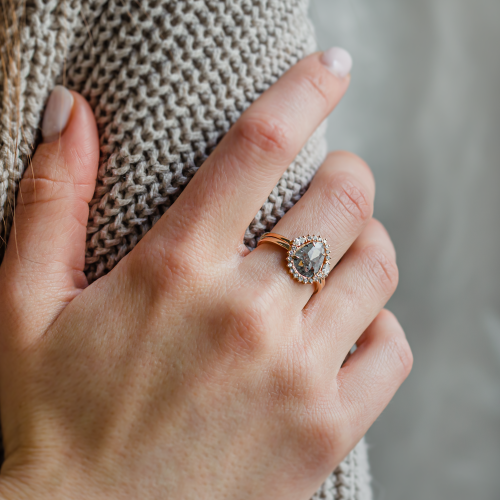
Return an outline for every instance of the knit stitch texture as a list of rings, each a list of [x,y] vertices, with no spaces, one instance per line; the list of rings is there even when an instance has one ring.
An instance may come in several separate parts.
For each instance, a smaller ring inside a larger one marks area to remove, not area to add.
[[[110,271],[137,243],[174,202],[200,166],[245,109],[292,65],[316,48],[313,28],[307,16],[308,0],[16,0],[14,9],[2,10],[0,21],[7,29],[0,39],[0,49],[2,57],[0,99],[0,236],[7,242],[12,225],[17,185],[39,140],[39,127],[45,103],[53,87],[59,83],[82,94],[93,108],[99,129],[101,154],[97,185],[90,207],[86,253],[86,273],[90,283]],[[327,153],[323,125],[318,129],[275,187],[245,233],[245,244],[253,249],[261,233],[270,230],[303,193]],[[366,447],[363,440],[327,480],[313,499],[371,500]]]

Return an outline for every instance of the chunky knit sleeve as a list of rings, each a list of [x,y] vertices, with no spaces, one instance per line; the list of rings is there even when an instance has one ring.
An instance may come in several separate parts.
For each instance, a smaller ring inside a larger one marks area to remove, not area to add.
[[[46,99],[57,82],[83,94],[94,110],[99,129],[101,154],[97,185],[91,205],[87,231],[86,272],[90,282],[111,270],[122,257],[128,253],[177,198],[199,167],[246,108],[293,64],[316,49],[313,29],[307,16],[308,0],[71,0],[13,0],[14,8],[0,11],[0,21],[8,30],[0,35],[0,50],[2,56],[0,98],[0,235],[4,243],[9,238],[14,209],[17,185],[39,140],[39,126]],[[303,193],[326,154],[323,124],[284,174],[246,231],[245,244],[252,249],[261,233],[270,230]],[[315,495],[315,499],[370,500],[371,496],[365,445],[362,441]]]

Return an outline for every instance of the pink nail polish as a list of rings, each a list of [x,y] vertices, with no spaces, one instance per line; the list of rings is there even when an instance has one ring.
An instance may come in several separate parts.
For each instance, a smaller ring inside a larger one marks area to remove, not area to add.
[[[344,79],[351,71],[353,62],[350,54],[345,50],[338,47],[334,47],[327,50],[323,53],[321,57],[321,61],[333,74],[339,78]]]
[[[74,101],[73,95],[65,87],[58,85],[53,90],[48,100],[45,110],[42,125],[42,134],[44,142],[48,143],[58,139],[68,123]]]

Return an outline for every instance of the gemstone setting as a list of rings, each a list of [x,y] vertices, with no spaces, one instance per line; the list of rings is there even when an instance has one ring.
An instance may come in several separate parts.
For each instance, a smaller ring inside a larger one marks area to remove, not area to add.
[[[320,236],[312,236],[308,235],[294,239],[288,254],[287,260],[289,270],[293,277],[302,283],[312,283],[324,280],[330,271],[330,249],[326,240]]]

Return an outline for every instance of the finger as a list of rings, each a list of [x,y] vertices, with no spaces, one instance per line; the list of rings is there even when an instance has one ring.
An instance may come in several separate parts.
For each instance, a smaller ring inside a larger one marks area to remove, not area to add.
[[[205,245],[215,245],[218,249],[217,255],[224,257],[224,251],[234,254],[235,247],[240,247],[246,229],[286,169],[293,161],[311,135],[337,104],[347,89],[350,79],[347,74],[350,69],[349,56],[338,48],[324,54],[316,53],[304,59],[290,69],[251,106],[246,110],[198,172],[163,220],[156,225],[154,234],[164,235],[171,220],[182,220],[182,231],[189,227],[194,238],[202,238]],[[342,72],[336,71],[342,62]]]
[[[342,407],[342,413],[346,420],[346,435],[350,436],[352,446],[359,441],[390,401],[397,390],[410,373],[413,362],[412,353],[402,328],[393,314],[383,309],[359,339],[357,349],[341,369],[337,378],[339,390],[338,394]]]
[[[333,268],[360,234],[372,216],[375,188],[373,176],[368,166],[357,156],[344,152],[337,152],[329,155],[314,178],[310,187],[302,198],[277,224],[273,231],[292,240],[297,237],[308,235],[317,235],[327,239],[330,249],[330,266]],[[305,285],[293,280],[286,265],[285,251],[272,244],[262,244],[244,259],[244,266],[248,268],[247,272],[262,284],[272,288],[271,294],[295,311],[301,311],[310,298],[314,289],[312,284]]]
[[[43,142],[38,148],[20,183],[13,227],[2,268],[4,276],[15,281],[15,289],[21,295],[23,307],[37,308],[36,320],[43,323],[49,320],[87,284],[83,273],[87,220],[89,211],[88,204],[94,192],[99,156],[99,143],[96,125],[92,110],[83,97],[58,85],[53,91],[47,104],[42,125]]]
[[[352,346],[385,305],[397,287],[398,277],[394,247],[382,223],[372,219],[338,265],[330,274],[322,291],[312,297],[304,310],[304,318],[306,325],[306,337],[322,366],[330,366],[336,373]]]

